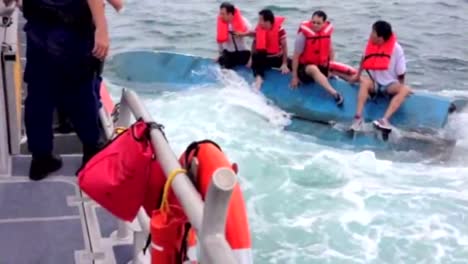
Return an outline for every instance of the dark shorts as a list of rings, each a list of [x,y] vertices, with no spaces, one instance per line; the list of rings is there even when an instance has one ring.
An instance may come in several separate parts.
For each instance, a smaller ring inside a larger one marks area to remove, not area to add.
[[[252,69],[254,76],[254,77],[259,76],[264,77],[266,71],[272,68],[277,68],[277,69],[281,67],[283,63],[283,55],[270,55],[264,52],[254,52],[252,56]],[[289,58],[287,61],[287,65],[290,70],[291,68],[291,61]]]
[[[250,58],[251,54],[251,52],[247,50],[230,52],[226,50],[224,50],[218,61],[220,65],[224,68],[231,69],[237,66],[242,66],[247,64]]]
[[[374,81],[373,80],[374,85],[374,89],[370,92],[370,96],[374,98],[378,96],[390,97],[392,96],[388,91],[388,89],[394,84],[398,82],[392,82],[386,85],[383,85]]]
[[[309,83],[314,82],[314,80],[311,76],[307,74],[305,70],[308,65],[304,64],[299,64],[298,69],[298,76],[299,80],[303,83]],[[327,77],[329,76],[329,68],[324,66],[318,66],[319,70]]]

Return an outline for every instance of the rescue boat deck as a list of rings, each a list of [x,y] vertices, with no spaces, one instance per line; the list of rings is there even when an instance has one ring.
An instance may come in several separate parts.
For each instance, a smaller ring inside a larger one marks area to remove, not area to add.
[[[79,189],[75,173],[81,164],[80,144],[75,134],[55,135],[55,152],[62,155],[64,163],[63,168],[44,180],[37,182],[30,181],[28,175],[31,157],[27,152],[27,142],[22,132],[21,154],[12,157],[11,175],[0,175],[0,264],[27,264],[38,263],[42,264],[85,263],[128,263],[133,258],[133,244],[132,232],[124,239],[118,239],[115,232],[118,228],[118,220],[94,202],[85,197]],[[19,46],[21,55],[25,55],[25,38],[22,29],[24,22],[20,18],[19,29]],[[6,75],[7,84],[14,82],[13,77]],[[24,65],[25,58],[21,57],[21,64]]]
[[[131,238],[119,242],[114,233],[118,227],[117,219],[92,201],[82,196],[76,181],[75,172],[80,165],[81,155],[63,155],[64,167],[51,177],[39,182],[31,182],[27,176],[31,156],[23,155],[13,158],[13,172],[11,177],[0,177],[0,249],[0,263],[4,264],[55,263],[127,263],[132,259],[133,253]]]

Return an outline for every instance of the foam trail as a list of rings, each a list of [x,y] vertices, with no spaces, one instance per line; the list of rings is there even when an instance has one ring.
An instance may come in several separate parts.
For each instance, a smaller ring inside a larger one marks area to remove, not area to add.
[[[219,74],[223,87],[225,87],[222,92],[223,96],[229,104],[240,106],[253,112],[263,117],[275,126],[283,127],[289,125],[291,121],[291,115],[277,107],[263,95],[252,87],[241,77],[233,71],[227,70],[223,70]]]

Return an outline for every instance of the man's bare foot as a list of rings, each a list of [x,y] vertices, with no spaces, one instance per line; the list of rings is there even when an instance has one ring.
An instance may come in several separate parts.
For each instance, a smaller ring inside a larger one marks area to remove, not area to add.
[[[257,90],[260,90],[263,83],[263,81],[262,77],[258,76],[257,75],[254,86]]]
[[[251,68],[252,66],[252,60],[251,57],[245,66],[248,68]]]

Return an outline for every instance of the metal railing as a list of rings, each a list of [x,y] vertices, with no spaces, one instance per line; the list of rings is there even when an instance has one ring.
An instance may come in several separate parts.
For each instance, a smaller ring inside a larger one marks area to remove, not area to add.
[[[6,103],[9,110],[7,113],[8,123],[9,147],[9,151],[11,155],[19,154],[20,150],[21,128],[21,118],[22,78],[21,70],[19,66],[20,60],[18,53],[18,27],[19,11],[15,6],[15,2],[9,5],[11,6],[1,8],[0,14],[2,14],[0,22],[1,56],[2,83],[5,88]]]
[[[180,172],[174,179],[171,186],[192,226],[198,235],[198,244],[201,252],[200,257],[201,263],[214,263],[233,264],[238,263],[225,237],[225,231],[227,211],[232,192],[237,182],[237,178],[233,171],[225,168],[215,171],[204,202],[186,174]],[[153,122],[152,118],[141,102],[136,93],[130,90],[123,89],[117,119],[114,127],[128,127],[131,123],[132,116],[136,119],[142,118],[146,122]],[[153,129],[150,134],[152,143],[160,164],[166,176],[174,170],[181,167],[180,163],[162,133],[159,129]],[[136,219],[142,231],[134,231],[134,253],[133,264],[138,263],[138,256],[150,231],[150,220],[145,211],[141,208]],[[109,122],[109,114],[102,109],[101,114],[106,135],[110,138],[114,135],[112,122]],[[126,222],[120,222],[117,237],[123,237],[127,236]]]
[[[9,142],[8,131],[7,114],[7,109],[8,105],[6,102],[6,97],[5,88],[3,80],[4,73],[1,71],[0,86],[0,143],[0,175],[8,175],[10,171],[10,165]]]
[[[20,137],[21,129],[20,127],[21,121],[20,117],[21,101],[17,99],[21,97],[17,93],[21,93],[20,87],[15,79],[18,76],[15,71],[15,67],[19,59],[17,55],[17,44],[18,12],[13,3],[6,7],[2,0],[0,3],[0,63],[0,151],[0,175],[9,175],[11,170],[11,154],[15,154],[19,153]]]

